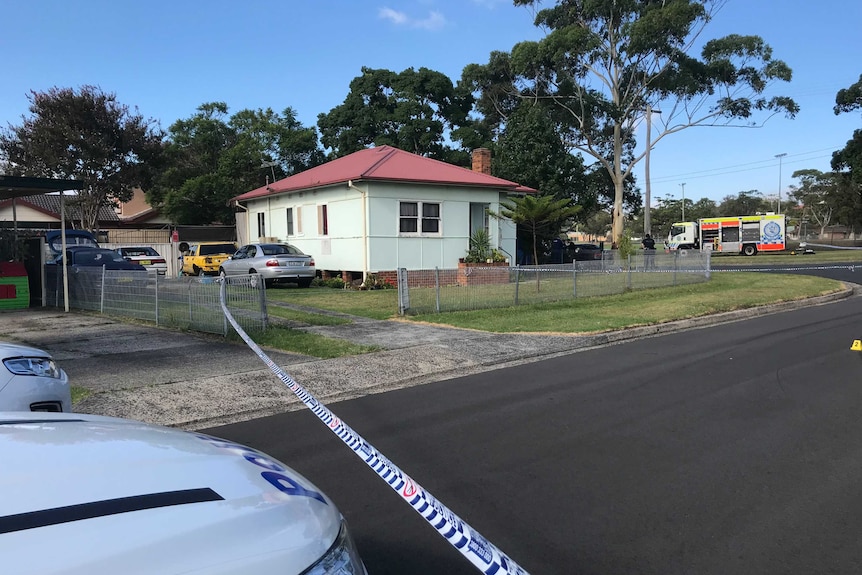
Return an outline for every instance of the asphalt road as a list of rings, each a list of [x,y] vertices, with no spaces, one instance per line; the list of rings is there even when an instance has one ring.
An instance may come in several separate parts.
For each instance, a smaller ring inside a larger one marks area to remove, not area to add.
[[[336,403],[329,407],[391,460],[532,574],[793,574],[862,572],[862,486],[862,353],[849,350],[854,339],[862,339],[862,298],[855,297],[836,303],[603,347],[547,360]],[[468,574],[477,572],[307,410],[205,430],[212,434],[254,446],[292,465],[330,495],[347,517],[370,574]]]

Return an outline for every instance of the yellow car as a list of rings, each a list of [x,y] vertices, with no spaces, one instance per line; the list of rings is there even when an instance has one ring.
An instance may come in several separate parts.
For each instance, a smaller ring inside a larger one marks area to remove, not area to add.
[[[231,242],[203,242],[189,246],[189,251],[182,253],[182,273],[185,275],[192,275],[197,276],[202,274],[211,275],[216,275],[222,263],[235,253],[237,246]]]

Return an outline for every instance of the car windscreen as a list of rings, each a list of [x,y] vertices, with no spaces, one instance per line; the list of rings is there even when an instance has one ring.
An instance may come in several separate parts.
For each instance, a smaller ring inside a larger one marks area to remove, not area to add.
[[[235,252],[236,248],[234,244],[213,244],[209,245],[199,245],[199,255],[231,254]]]

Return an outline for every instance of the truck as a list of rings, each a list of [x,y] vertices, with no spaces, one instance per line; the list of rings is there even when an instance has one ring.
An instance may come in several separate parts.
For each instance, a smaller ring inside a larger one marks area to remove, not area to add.
[[[217,275],[221,264],[237,251],[236,243],[228,242],[204,242],[188,246],[180,244],[182,273],[186,275]]]
[[[702,218],[695,222],[681,222],[673,223],[665,245],[671,250],[697,249],[723,253],[742,254],[750,257],[761,251],[766,252],[783,251],[786,247],[786,215],[769,213],[757,215]]]

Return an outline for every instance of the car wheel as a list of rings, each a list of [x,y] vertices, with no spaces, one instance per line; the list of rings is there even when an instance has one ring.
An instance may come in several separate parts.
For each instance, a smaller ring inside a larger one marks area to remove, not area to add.
[[[757,251],[756,246],[751,244],[748,244],[743,246],[743,250],[742,251],[743,255],[750,256],[756,255]]]
[[[255,270],[249,270],[250,280],[250,286],[255,289],[259,287],[260,281],[260,277]]]
[[[202,269],[195,265],[192,266],[193,275],[196,276],[200,276]]]
[[[223,280],[228,276],[223,268],[220,268],[218,273],[219,277]]]

